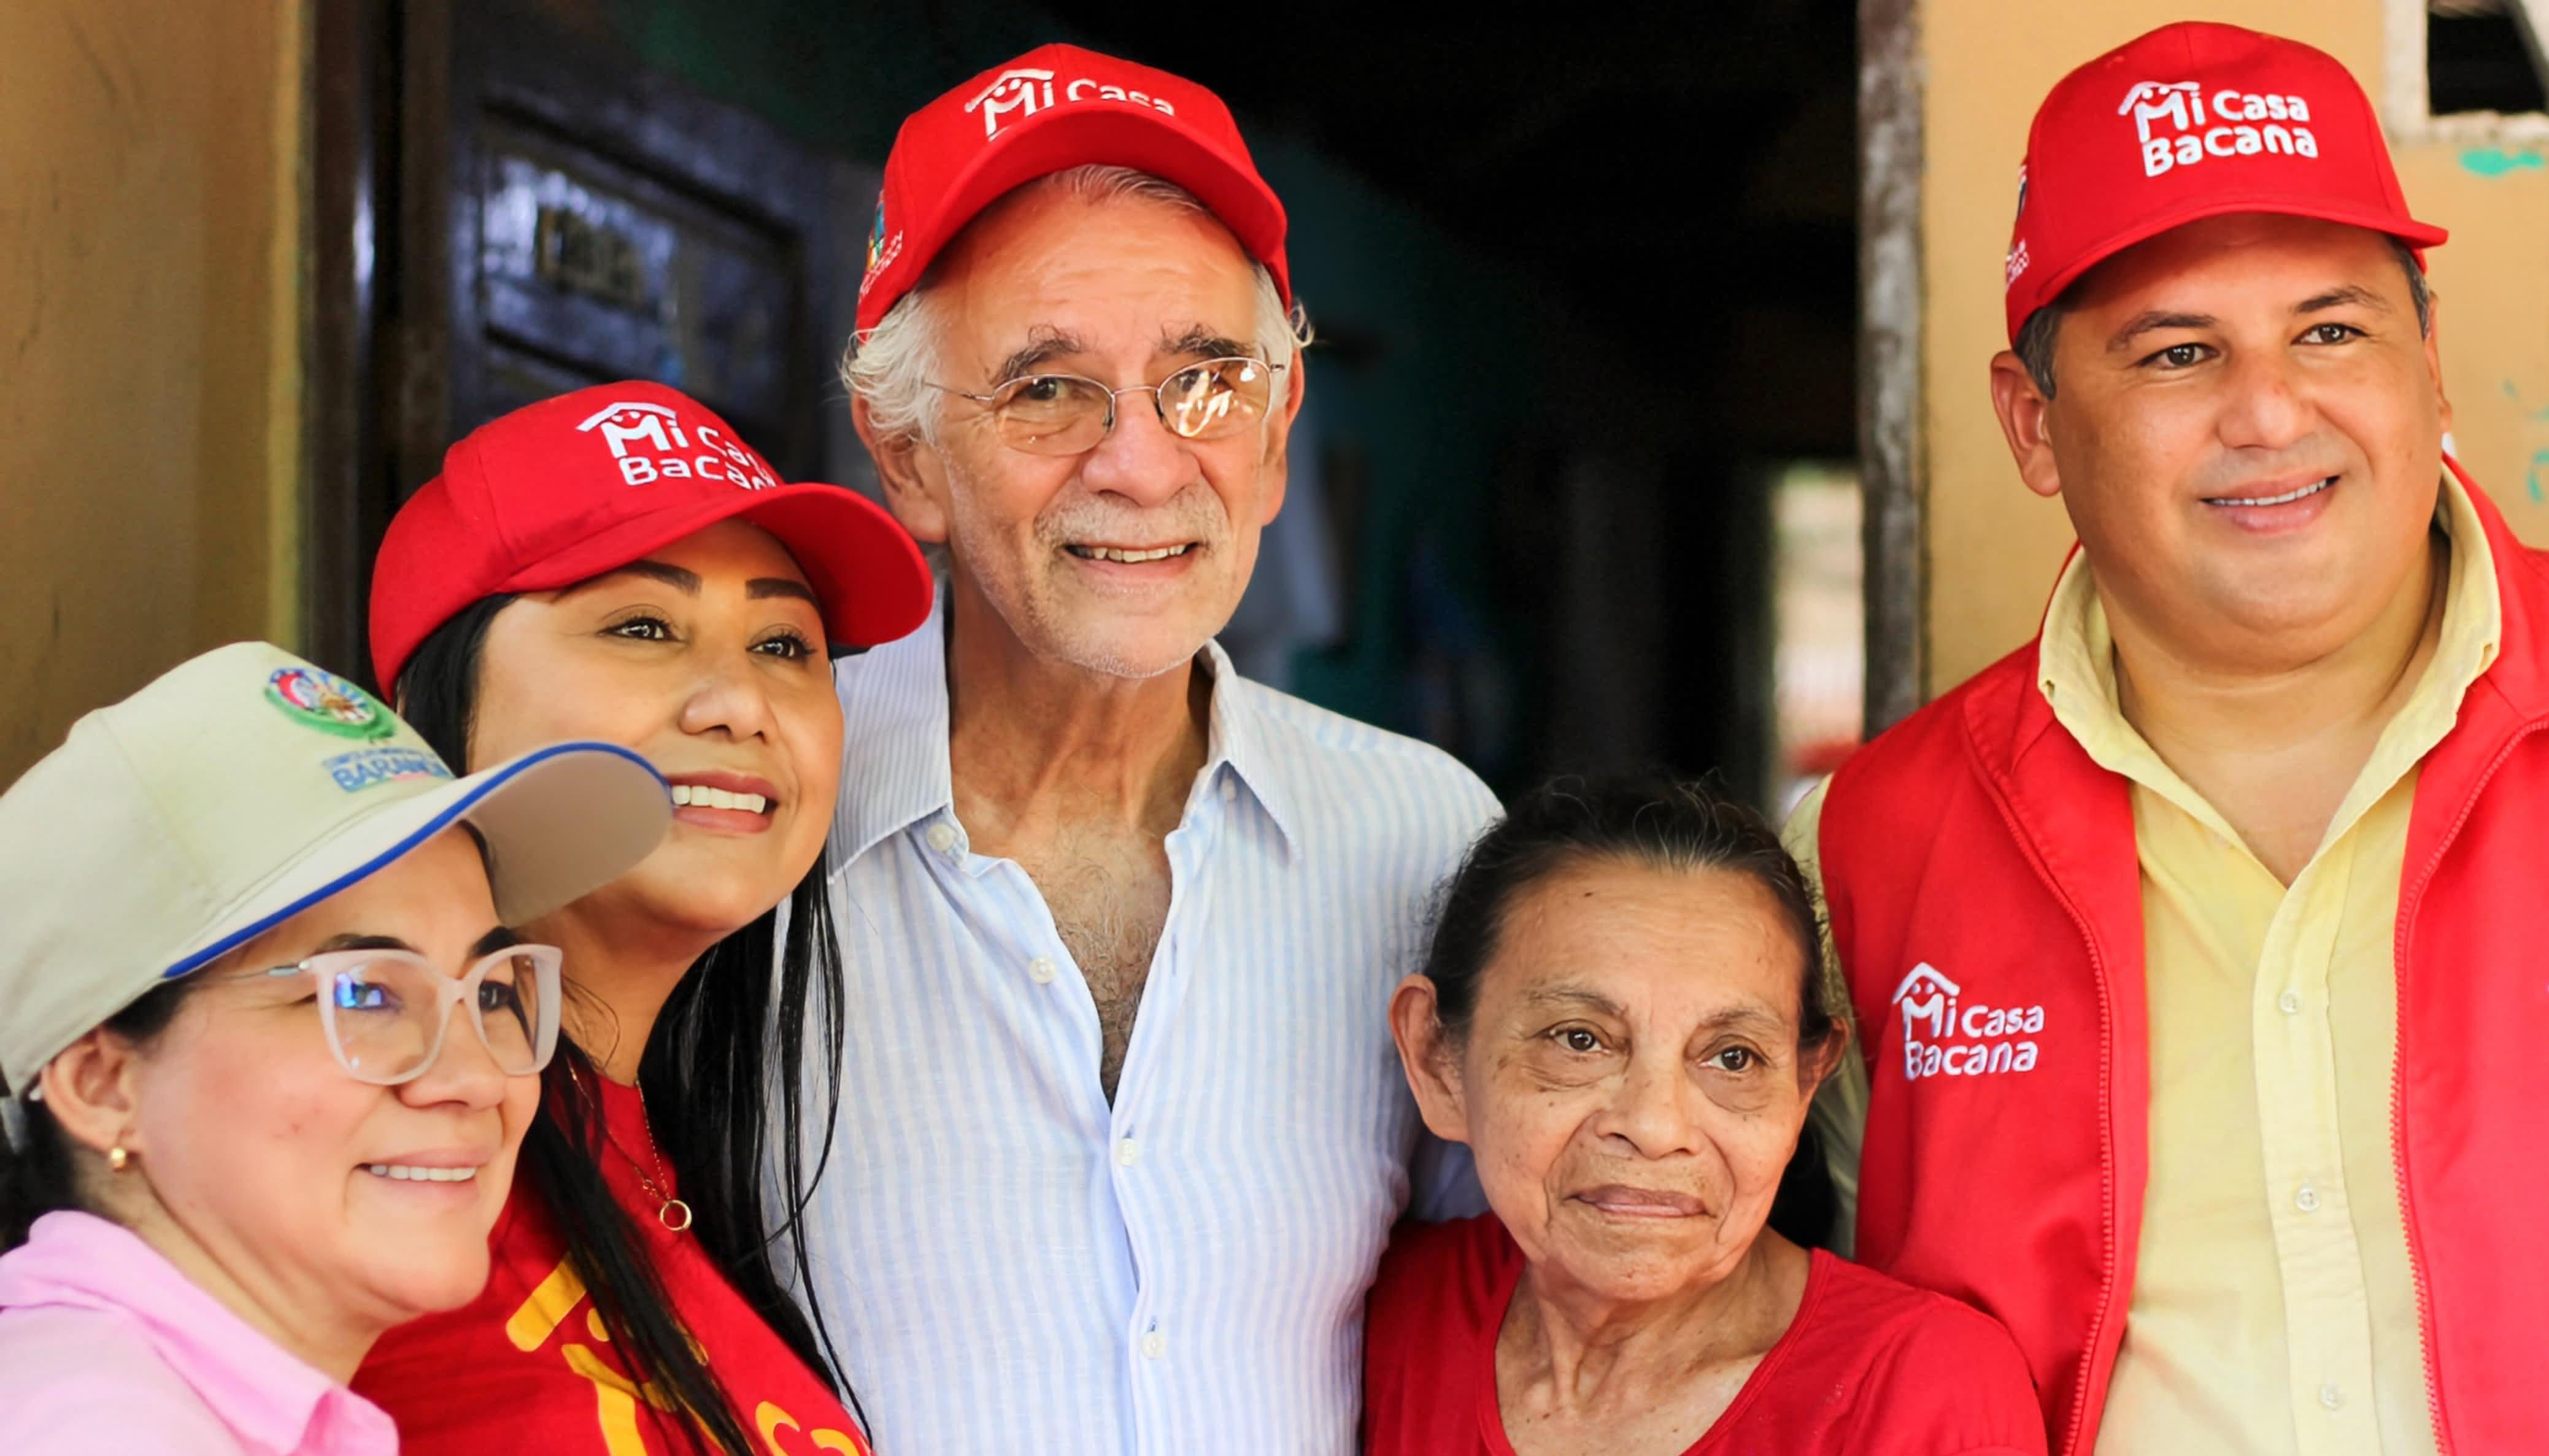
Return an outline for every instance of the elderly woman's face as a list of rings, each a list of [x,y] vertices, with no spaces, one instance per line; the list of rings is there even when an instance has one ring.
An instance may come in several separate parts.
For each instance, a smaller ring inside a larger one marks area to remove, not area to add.
[[[832,684],[821,613],[802,572],[779,540],[751,524],[729,519],[650,553],[644,559],[570,589],[526,595],[496,614],[483,644],[469,757],[473,771],[563,739],[602,740],[640,752],[673,785],[677,806],[667,838],[637,868],[562,912],[723,937],[786,899],[819,855],[830,825],[840,767],[843,717]]]
[[[1747,875],[1725,870],[1660,870],[1619,862],[1591,862],[1557,871],[1531,886],[1509,907],[1495,956],[1481,976],[1465,1044],[1443,1046],[1455,1106],[1427,1109],[1429,1124],[1471,1146],[1488,1201],[1545,1281],[1553,1278],[1608,1298],[1637,1302],[1714,1283],[1735,1269],[1763,1226],[1829,1052],[1798,1047],[1803,949],[1768,891]]]
[[[386,1325],[466,1303],[482,1289],[488,1270],[487,1236],[506,1199],[518,1147],[538,1103],[538,1077],[504,1075],[458,1010],[430,1069],[395,1088],[358,1082],[339,1065],[326,1041],[313,978],[246,974],[346,945],[406,946],[454,977],[511,937],[501,930],[476,844],[455,828],[355,885],[281,925],[215,967],[137,1061],[134,1126],[123,1138],[153,1196],[182,1230],[260,1305],[338,1324]]]

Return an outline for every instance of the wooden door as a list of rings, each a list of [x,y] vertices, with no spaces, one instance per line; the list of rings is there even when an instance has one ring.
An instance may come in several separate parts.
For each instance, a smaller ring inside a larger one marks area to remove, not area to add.
[[[708,98],[640,65],[559,0],[377,0],[320,9],[316,273],[320,304],[313,375],[314,457],[309,569],[313,646],[334,667],[358,665],[369,559],[396,503],[438,471],[444,449],[467,430],[524,403],[596,382],[642,377],[683,389],[724,416],[789,479],[835,479],[862,466],[832,368],[848,328],[857,260],[845,255],[875,199],[877,175],[793,141],[751,112]]]

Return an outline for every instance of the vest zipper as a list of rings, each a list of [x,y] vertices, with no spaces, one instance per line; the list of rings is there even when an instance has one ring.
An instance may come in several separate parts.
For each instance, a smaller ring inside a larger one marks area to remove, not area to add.
[[[2039,879],[2072,922],[2088,955],[2102,1020],[2099,1055],[2099,1104],[2102,1120],[2102,1179],[2106,1208],[2102,1226],[2102,1257],[2097,1312],[2089,1328],[2077,1390],[2067,1417],[2064,1438],[2052,1456],[2079,1456],[2090,1399],[2090,1375],[2104,1331],[2113,1319],[2119,1258],[2117,1232],[2120,1218],[2114,1114],[2114,1008],[2106,962],[2090,923],[2045,864],[2031,835],[2025,828],[2008,795],[2008,787],[1976,762],[1977,777],[1991,789],[1989,795],[2014,841],[2024,849]]]
[[[2394,1067],[2391,1094],[2391,1130],[2394,1147],[2394,1178],[2407,1239],[2416,1306],[2420,1363],[2438,1456],[2452,1456],[2454,1445],[2447,1430],[2430,1331],[2434,1315],[2413,1205],[2409,1198],[2404,1135],[2404,1091],[2406,1062],[2394,1035]],[[2495,755],[2462,802],[2460,809],[2409,888],[2404,890],[2394,937],[2398,1010],[2402,1036],[2407,1023],[2407,976],[2410,928],[2425,889],[2472,813],[2484,789],[2518,746],[2549,723],[2549,718],[2538,718],[2522,724]]]
[[[2104,1124],[2102,1171],[2107,1215],[2102,1222],[2102,1259],[2097,1311],[2088,1332],[2078,1390],[2068,1417],[2065,1436],[2057,1456],[2076,1456],[2081,1450],[2090,1399],[2089,1379],[2105,1329],[2113,1318],[2119,1258],[2117,1232],[2120,1217],[2113,1102],[2114,1010],[2105,961],[2088,921],[2066,895],[2056,891],[2056,897],[2072,920],[2087,949],[2105,1030],[2100,1039],[2099,1103]]]

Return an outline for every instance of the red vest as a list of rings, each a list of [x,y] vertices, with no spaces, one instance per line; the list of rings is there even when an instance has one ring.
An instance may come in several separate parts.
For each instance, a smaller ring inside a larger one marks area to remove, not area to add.
[[[1873,741],[1834,774],[1820,824],[1820,856],[1832,926],[1873,1082],[1860,1175],[1856,1256],[1899,1279],[1958,1296],[2002,1319],[2030,1359],[2057,1456],[2090,1450],[2129,1306],[2147,1174],[2148,1047],[2140,886],[2127,780],[2097,766],[2052,715],[2030,644]],[[2520,546],[2483,494],[2469,486],[2494,553],[2503,611],[2501,657],[2468,690],[2454,729],[2423,761],[2412,807],[2397,922],[2398,1037],[2393,1125],[2395,1167],[2417,1290],[2427,1390],[2441,1451],[2469,1455],[2549,1449],[2549,558]]]

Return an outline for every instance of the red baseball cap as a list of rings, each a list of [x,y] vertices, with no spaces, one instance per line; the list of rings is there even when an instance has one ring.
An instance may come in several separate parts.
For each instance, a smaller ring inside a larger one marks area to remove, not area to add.
[[[770,532],[792,553],[820,603],[827,636],[835,644],[867,646],[903,636],[924,621],[932,602],[931,576],[912,537],[882,508],[848,489],[822,484],[786,484],[722,419],[683,394],[658,384],[630,381],[583,389],[517,410],[474,430],[448,449],[442,472],[407,501],[390,524],[375,565],[370,607],[371,650],[378,681],[391,691],[414,650],[436,628],[486,595],[559,589],[622,566],[719,521],[739,517]]]
[[[2014,343],[2027,318],[2099,262],[2133,244],[2190,222],[2235,213],[2270,213],[2317,219],[2385,232],[2419,250],[2445,241],[2446,230],[2410,219],[2376,114],[2356,80],[2334,57],[2304,44],[2219,23],[2186,22],[2159,28],[2070,72],[2051,90],[2034,117],[2020,180],[2019,207],[2005,268],[2007,324]]]
[[[914,288],[932,260],[972,219],[1014,188],[1048,174],[1087,164],[1123,165],[1158,176],[1191,192],[1231,230],[1247,253],[1269,270],[1287,307],[1291,302],[1284,248],[1286,217],[1279,200],[1259,174],[1229,111],[1213,92],[1178,76],[1065,44],[1040,46],[950,91],[905,119],[889,156],[856,318],[861,334],[875,327],[895,303]]]

